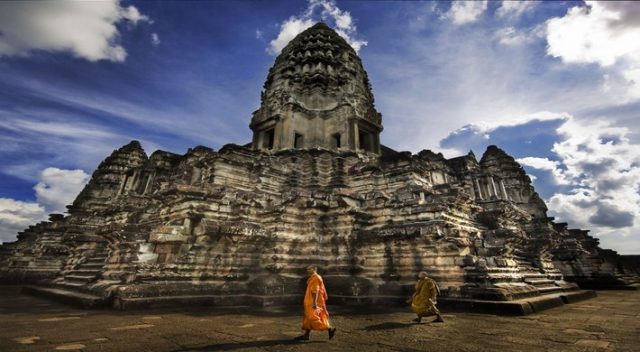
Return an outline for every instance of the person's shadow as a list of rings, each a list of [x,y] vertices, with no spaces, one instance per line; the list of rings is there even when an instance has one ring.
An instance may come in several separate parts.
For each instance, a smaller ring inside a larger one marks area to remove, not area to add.
[[[175,350],[172,352],[195,352],[218,351],[229,351],[238,349],[253,348],[263,348],[280,346],[325,343],[327,342],[321,340],[313,341],[298,341],[291,339],[276,339],[272,340],[253,341],[241,342],[232,342],[228,343],[214,344],[202,347]]]
[[[405,323],[397,322],[385,322],[383,323],[367,326],[362,329],[367,331],[384,330],[395,329],[402,328],[406,328],[413,325],[419,324],[420,323],[410,322]]]

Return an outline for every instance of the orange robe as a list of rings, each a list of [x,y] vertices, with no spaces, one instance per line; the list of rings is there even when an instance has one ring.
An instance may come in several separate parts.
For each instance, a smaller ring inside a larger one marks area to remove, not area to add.
[[[302,327],[303,330],[318,330],[322,331],[330,329],[329,318],[329,314],[326,308],[326,300],[329,299],[321,276],[316,273],[310,276],[307,281],[307,286],[304,301],[304,317]],[[313,310],[314,292],[318,292],[317,304],[317,308]]]
[[[411,308],[418,316],[427,316],[441,314],[434,303],[437,297],[438,289],[435,281],[429,278],[423,278],[419,279],[415,287],[415,292],[411,300]]]

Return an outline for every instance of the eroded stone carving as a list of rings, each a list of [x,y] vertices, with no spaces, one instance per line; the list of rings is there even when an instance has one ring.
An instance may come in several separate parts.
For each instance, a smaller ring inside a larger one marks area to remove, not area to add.
[[[362,148],[354,134],[362,125],[376,136],[382,130],[380,116],[375,110],[368,80],[356,53],[328,27],[319,24],[302,33],[285,48],[268,75],[261,106],[250,123],[255,133],[252,146],[225,145],[219,152],[199,145],[182,156],[158,150],[148,157],[135,140],[112,153],[95,171],[91,180],[69,208],[69,216],[52,215],[50,221],[37,224],[20,233],[18,241],[0,246],[0,276],[3,280],[40,283],[40,290],[51,288],[85,294],[82,299],[86,305],[105,304],[121,307],[187,303],[226,304],[264,304],[297,302],[305,279],[305,266],[318,264],[334,301],[357,304],[368,302],[402,302],[413,290],[416,272],[425,271],[439,283],[445,299],[511,300],[579,289],[567,279],[589,286],[629,286],[637,282],[637,272],[612,251],[600,249],[597,241],[581,230],[568,230],[565,224],[555,224],[520,164],[500,149],[491,145],[478,162],[472,153],[451,160],[427,150],[414,155],[374,144],[375,148]],[[324,121],[325,128],[296,148],[287,137],[269,148],[263,147],[265,126],[286,121],[280,131],[304,131],[311,120]],[[338,129],[349,136],[338,146],[328,144]]]

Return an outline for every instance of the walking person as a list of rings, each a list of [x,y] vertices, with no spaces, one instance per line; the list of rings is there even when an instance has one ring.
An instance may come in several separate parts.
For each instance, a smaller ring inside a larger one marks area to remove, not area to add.
[[[317,272],[317,267],[311,264],[307,269],[308,276],[307,285],[304,300],[304,317],[302,327],[304,334],[295,338],[297,340],[309,340],[311,330],[322,331],[328,331],[329,340],[333,338],[337,329],[331,326],[329,319],[329,314],[326,307],[326,301],[328,297],[322,278]]]
[[[423,271],[418,274],[418,280],[415,287],[415,291],[412,297],[406,302],[411,304],[412,311],[418,315],[414,322],[420,323],[423,317],[436,315],[436,319],[432,322],[444,322],[439,310],[436,306],[437,297],[439,290],[435,281],[427,276],[427,273]]]

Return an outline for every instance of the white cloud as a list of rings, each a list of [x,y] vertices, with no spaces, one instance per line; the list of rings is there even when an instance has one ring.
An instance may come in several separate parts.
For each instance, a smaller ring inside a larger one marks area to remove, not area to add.
[[[496,11],[496,16],[499,18],[503,18],[516,19],[523,15],[526,12],[533,10],[537,5],[539,1],[523,1],[503,0],[501,5]]]
[[[145,15],[140,14],[140,13],[136,7],[132,6],[128,6],[127,8],[121,8],[119,9],[121,17],[128,20],[136,24],[141,21],[150,21],[149,17]],[[117,4],[120,1],[116,1]]]
[[[156,33],[152,33],[151,36],[152,43],[154,46],[158,46],[161,42],[158,34]]]
[[[456,130],[451,133],[459,133],[473,129],[475,134],[482,134],[487,136],[486,139],[489,139],[490,134],[498,128],[509,127],[513,127],[526,124],[530,122],[538,121],[567,120],[571,119],[573,117],[566,113],[561,113],[546,111],[540,111],[540,112],[525,114],[514,114],[514,116],[506,116],[502,118],[485,120],[479,119],[473,123]]]
[[[528,32],[519,31],[513,27],[507,27],[496,30],[495,35],[501,45],[512,46],[521,45],[527,43],[535,38],[535,34]]]
[[[40,182],[38,182],[34,188],[38,203],[44,207],[49,212],[66,212],[66,205],[71,204],[75,198],[90,179],[90,176],[81,170],[66,170],[50,167],[43,170],[40,177]]]
[[[609,79],[609,83],[616,82],[622,85],[626,94],[623,99],[640,99],[640,88],[638,88],[638,79],[640,75],[640,21],[640,2],[611,2],[587,1],[585,6],[577,6],[569,9],[565,16],[558,18],[553,18],[547,21],[547,54],[561,59],[566,64],[584,64],[595,63],[608,70],[617,79]]]
[[[587,2],[587,6],[579,6],[571,8],[564,17],[547,20],[548,55],[561,58],[565,63],[597,63],[603,66],[610,66],[624,56],[637,56],[640,49],[640,42],[638,38],[640,34],[640,27],[636,24],[629,24],[622,26],[616,26],[622,19],[621,9],[617,6],[610,6],[605,2]],[[638,7],[640,4],[630,2],[628,7]]]
[[[523,165],[529,166],[541,170],[545,170],[551,172],[554,181],[556,185],[565,185],[569,184],[569,182],[564,175],[563,171],[560,167],[561,163],[557,161],[550,160],[547,158],[529,157],[522,158],[516,159],[517,162]]]
[[[627,136],[631,133],[627,128],[615,127],[605,120],[591,121],[587,126],[572,118],[557,130],[564,138],[554,145],[553,149],[565,169],[561,174],[572,183],[573,189],[567,193],[557,193],[549,199],[550,213],[563,221],[569,222],[572,227],[580,227],[591,230],[597,236],[603,238],[613,233],[623,237],[636,236],[640,233],[640,198],[640,145],[633,144]]]
[[[316,22],[311,19],[302,19],[292,16],[287,20],[283,22],[280,26],[280,31],[277,37],[271,41],[267,51],[269,54],[276,55],[280,53],[281,51],[293,38],[306,29],[312,26]]]
[[[89,179],[91,177],[82,170],[67,170],[50,167],[43,170],[40,174],[39,182],[34,188],[36,194],[37,202],[27,202],[6,198],[0,198],[0,242],[15,241],[17,233],[25,229],[29,226],[47,219],[47,215],[51,213],[61,213],[66,212],[66,205],[72,203]]]
[[[14,149],[10,153],[14,155],[29,155],[29,158],[10,158],[3,166],[1,172],[24,180],[37,181],[41,179],[41,171],[50,165],[71,165],[85,169],[93,169],[115,146],[122,145],[134,138],[126,136],[128,131],[117,131],[101,124],[84,121],[72,114],[34,108],[35,110],[25,110],[18,113],[0,109],[0,115],[4,117],[0,122],[0,139]],[[157,146],[146,141],[146,145]]]
[[[16,240],[17,233],[23,230],[29,226],[46,219],[46,213],[44,207],[36,203],[24,202],[6,198],[0,198],[0,243],[5,242],[11,242]]]
[[[487,8],[488,1],[485,0],[481,1],[453,1],[449,10],[445,13],[443,17],[452,21],[456,25],[461,25],[471,23],[477,21]]]
[[[78,57],[91,61],[106,60],[121,62],[125,60],[127,54],[125,49],[118,44],[119,34],[116,24],[124,20],[128,21],[134,25],[141,21],[149,21],[148,17],[143,15],[133,6],[121,7],[119,0],[104,1],[8,1],[0,2],[0,56],[24,56],[35,50],[56,51],[67,51]]]
[[[111,132],[103,129],[98,126],[84,122],[72,122],[72,123],[60,121],[24,120],[19,118],[15,118],[5,115],[7,117],[4,121],[0,121],[0,127],[17,132],[30,132],[63,138],[109,138],[115,135]]]
[[[349,12],[339,9],[333,0],[309,0],[308,6],[304,12],[298,16],[292,16],[280,24],[280,31],[277,37],[270,42],[267,52],[272,55],[277,55],[293,38],[306,29],[310,27],[320,20],[328,24],[333,26],[335,31],[341,36],[358,52],[363,46],[368,45],[366,41],[356,39],[357,29]]]
[[[640,98],[640,66],[636,66],[638,67],[629,68],[622,71],[622,75],[625,81],[627,92],[630,97]]]

